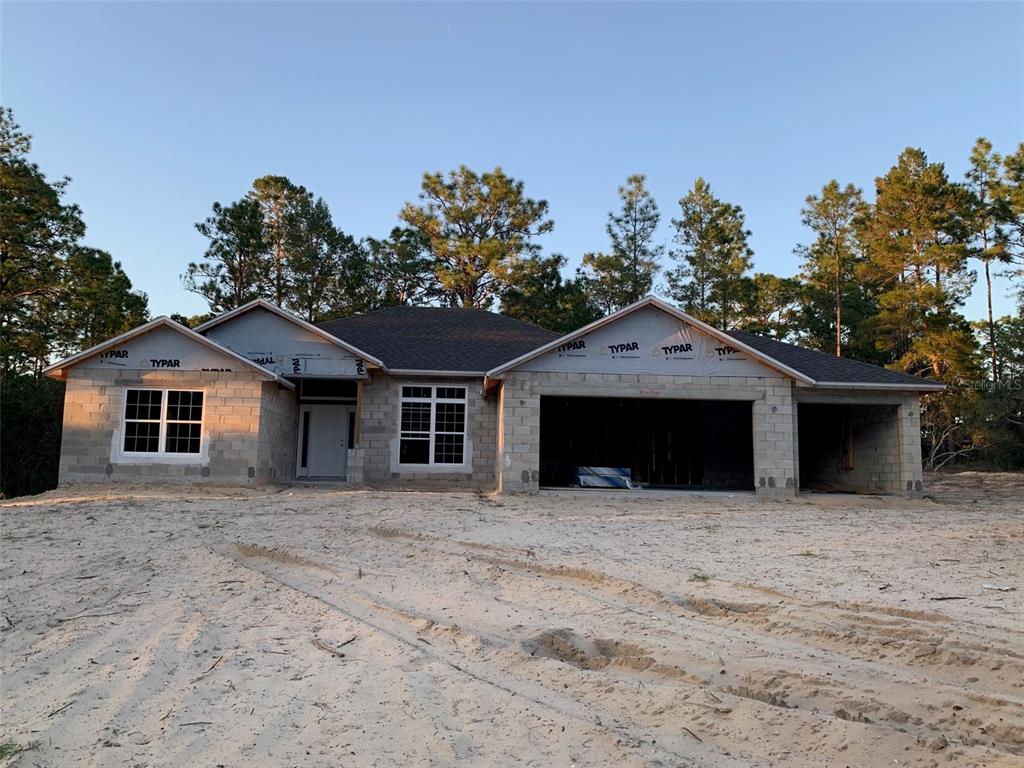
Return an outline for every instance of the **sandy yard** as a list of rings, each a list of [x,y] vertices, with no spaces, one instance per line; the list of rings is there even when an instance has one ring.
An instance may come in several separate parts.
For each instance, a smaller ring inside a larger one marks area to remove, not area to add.
[[[0,762],[25,766],[391,766],[399,765],[668,766],[1023,766],[1024,754],[1024,476],[963,474],[932,482],[929,501],[827,496],[764,504],[746,496],[603,493],[510,497],[317,489],[74,488],[2,504],[2,602],[0,606],[1,742],[33,747]]]

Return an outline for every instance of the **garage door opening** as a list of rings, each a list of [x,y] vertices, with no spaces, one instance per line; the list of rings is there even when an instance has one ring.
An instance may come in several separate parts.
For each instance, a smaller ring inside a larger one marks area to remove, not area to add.
[[[900,451],[898,435],[898,414],[896,405],[832,404],[812,404],[798,404],[799,488],[805,491],[847,493],[887,493],[899,491],[900,475]]]
[[[546,487],[570,487],[577,484],[577,467],[588,466],[629,468],[633,481],[650,488],[708,490],[754,490],[752,402],[670,400],[542,396],[541,401],[540,484]]]

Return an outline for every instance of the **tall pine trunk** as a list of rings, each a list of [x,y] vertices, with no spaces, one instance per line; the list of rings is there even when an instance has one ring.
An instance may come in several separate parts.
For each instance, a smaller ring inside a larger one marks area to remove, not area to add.
[[[998,370],[996,341],[996,337],[992,305],[992,287],[990,273],[990,261],[986,259],[984,265],[987,295],[988,324],[992,378],[993,383],[998,382]]]
[[[835,245],[836,269],[835,298],[835,311],[836,357],[842,357],[841,328],[841,268],[840,249],[837,242]]]

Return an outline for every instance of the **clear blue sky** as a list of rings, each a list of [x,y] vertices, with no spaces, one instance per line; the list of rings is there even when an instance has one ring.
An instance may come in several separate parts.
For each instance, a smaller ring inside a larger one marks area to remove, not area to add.
[[[718,195],[743,206],[753,235],[756,269],[786,275],[798,270],[792,247],[809,239],[798,218],[803,199],[833,177],[873,190],[873,179],[887,170],[906,145],[920,146],[960,179],[974,138],[985,134],[1004,152],[1024,139],[1024,3],[493,4],[201,3],[14,3],[2,4],[2,99],[35,140],[34,157],[50,176],[71,175],[70,198],[83,206],[90,245],[107,249],[122,261],[134,284],[149,294],[154,314],[203,312],[204,302],[179,287],[185,263],[200,258],[205,242],[193,229],[214,202],[242,197],[255,176],[284,174],[326,198],[338,224],[356,237],[388,233],[403,202],[416,198],[422,173],[466,164],[480,171],[498,165],[525,182],[528,195],[549,200],[556,228],[541,244],[578,264],[581,253],[606,247],[604,222],[628,173],[644,173],[663,213],[661,238],[670,241],[668,220],[697,175],[707,178]],[[966,314],[981,318],[984,304],[977,289]],[[996,310],[1011,311],[1002,283]]]

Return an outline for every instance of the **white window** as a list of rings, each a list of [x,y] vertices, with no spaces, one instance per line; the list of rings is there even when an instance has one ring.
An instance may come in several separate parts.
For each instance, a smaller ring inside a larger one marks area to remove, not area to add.
[[[125,405],[122,434],[123,438],[122,447],[125,454],[173,455],[188,454],[200,454],[204,395],[203,391],[143,389],[126,389],[125,394]]]
[[[467,389],[463,386],[403,385],[401,393],[399,465],[464,465],[467,398]]]

